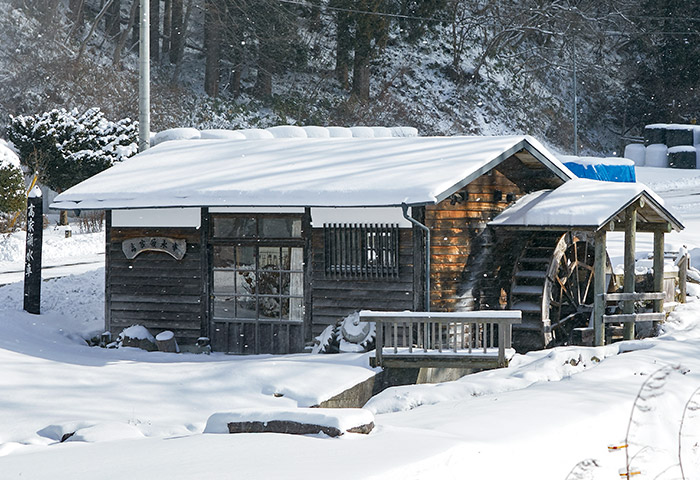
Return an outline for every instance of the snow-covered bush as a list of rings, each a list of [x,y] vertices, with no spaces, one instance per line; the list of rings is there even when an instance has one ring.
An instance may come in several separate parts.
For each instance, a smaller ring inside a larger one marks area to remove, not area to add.
[[[0,231],[4,231],[6,227],[5,225],[9,219],[12,213],[20,211],[26,206],[26,196],[24,186],[24,177],[19,165],[19,160],[15,154],[7,147],[3,141],[0,141]]]
[[[41,114],[12,117],[10,124],[7,128],[7,136],[19,152],[21,162],[33,172],[38,172],[40,181],[54,190],[60,192],[88,178],[137,152],[137,141],[138,127],[136,123],[127,118],[114,122],[107,120],[98,108],[90,108],[81,115],[77,110],[55,109]]]

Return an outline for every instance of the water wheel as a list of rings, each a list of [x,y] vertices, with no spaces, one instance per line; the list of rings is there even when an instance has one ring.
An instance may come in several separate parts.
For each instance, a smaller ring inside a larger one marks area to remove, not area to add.
[[[521,352],[549,347],[570,344],[573,329],[588,326],[593,311],[594,295],[594,262],[595,252],[592,234],[583,232],[536,232],[526,243],[516,263],[513,274],[510,295],[510,308],[521,310],[523,314],[522,324],[513,326],[513,342],[516,349]]]

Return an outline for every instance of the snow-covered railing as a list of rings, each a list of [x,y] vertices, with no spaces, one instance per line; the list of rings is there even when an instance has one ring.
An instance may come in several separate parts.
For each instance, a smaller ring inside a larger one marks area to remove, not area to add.
[[[418,366],[443,366],[464,367],[471,363],[481,363],[487,366],[507,366],[507,360],[512,354],[512,325],[521,322],[522,311],[508,310],[493,311],[451,312],[391,312],[363,311],[359,313],[361,321],[376,322],[376,366],[385,366],[396,365],[399,360],[402,367],[414,362]]]

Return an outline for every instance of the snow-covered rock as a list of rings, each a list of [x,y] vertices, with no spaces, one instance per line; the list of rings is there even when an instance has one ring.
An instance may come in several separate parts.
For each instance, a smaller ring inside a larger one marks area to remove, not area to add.
[[[208,418],[204,433],[230,433],[229,424],[248,424],[255,423],[267,425],[273,422],[282,422],[323,427],[337,431],[334,436],[341,435],[345,432],[358,430],[358,433],[369,433],[359,430],[365,427],[372,429],[374,425],[374,416],[369,410],[358,408],[345,408],[341,409],[325,408],[299,408],[295,409],[255,408],[248,408],[229,412],[215,413]],[[313,432],[301,432],[304,433],[319,433],[318,429]],[[284,430],[278,433],[289,433]]]

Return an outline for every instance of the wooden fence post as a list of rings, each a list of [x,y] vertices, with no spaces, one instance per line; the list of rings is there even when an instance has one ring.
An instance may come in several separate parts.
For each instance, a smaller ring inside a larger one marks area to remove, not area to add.
[[[689,259],[689,254],[686,252],[679,265],[679,281],[680,299],[680,303],[686,303],[687,285],[687,274]]]

